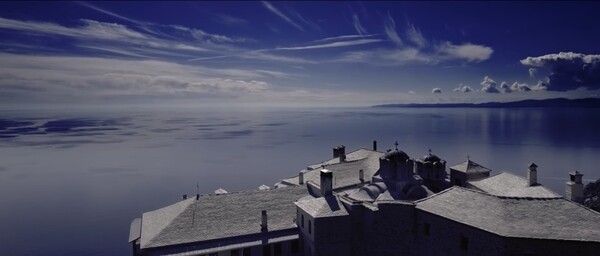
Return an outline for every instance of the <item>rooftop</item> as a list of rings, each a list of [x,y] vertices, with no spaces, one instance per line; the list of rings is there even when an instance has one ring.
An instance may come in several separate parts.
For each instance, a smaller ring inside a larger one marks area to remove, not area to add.
[[[600,214],[563,198],[518,198],[490,195],[485,193],[459,187],[454,187],[417,202],[417,209],[434,214],[477,228],[506,237],[513,237],[547,239],[587,241],[600,242]]]
[[[462,172],[467,173],[480,173],[491,172],[491,170],[476,163],[470,160],[466,161],[451,167],[449,168],[451,169]]]
[[[310,181],[320,186],[320,171],[322,166],[328,170],[333,172],[334,180],[333,188],[335,189],[357,184],[362,183],[359,179],[359,170],[364,170],[364,176],[365,180],[370,180],[371,178],[379,168],[379,157],[383,155],[383,153],[365,149],[360,149],[346,154],[346,161],[340,163],[339,158],[334,158],[319,164],[312,165],[304,170],[304,183]],[[286,184],[299,185],[297,176],[282,180]]]
[[[483,191],[492,195],[510,197],[521,197],[544,198],[555,198],[562,197],[541,185],[528,186],[526,178],[507,172],[503,172],[496,175],[477,181],[470,181],[469,184],[474,188]]]
[[[296,227],[294,220],[296,212],[293,202],[306,195],[306,188],[302,186],[267,190],[237,192],[218,195],[201,195],[197,201],[195,197],[190,198],[160,209],[142,214],[140,245],[141,249],[194,242],[261,233],[261,210],[267,210],[269,231],[289,229]]]
[[[338,196],[332,195],[334,196],[329,196],[310,199],[304,200],[300,200],[295,203],[298,207],[302,209],[313,217],[316,218],[331,217],[344,216],[349,214],[343,205],[339,200]]]

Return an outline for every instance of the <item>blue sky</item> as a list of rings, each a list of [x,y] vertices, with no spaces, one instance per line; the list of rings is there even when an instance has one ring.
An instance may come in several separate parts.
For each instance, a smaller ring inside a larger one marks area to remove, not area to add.
[[[498,2],[492,3],[476,2],[436,3],[398,2],[136,2],[0,2],[0,98],[4,103],[21,104],[50,103],[111,104],[115,103],[190,104],[361,105],[410,102],[474,102],[556,97],[597,97],[600,86],[600,35],[597,29],[600,25],[600,4],[579,2]]]

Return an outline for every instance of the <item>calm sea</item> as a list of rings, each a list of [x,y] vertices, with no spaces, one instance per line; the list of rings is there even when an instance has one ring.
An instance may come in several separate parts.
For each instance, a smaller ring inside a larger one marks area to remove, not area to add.
[[[127,242],[130,221],[145,212],[166,206],[179,200],[183,194],[195,194],[198,186],[200,193],[210,193],[219,188],[231,191],[252,190],[263,184],[271,186],[280,179],[294,175],[308,165],[332,157],[332,146],[344,144],[348,152],[362,147],[371,148],[373,140],[377,140],[380,150],[394,147],[394,142],[412,157],[421,157],[429,151],[448,161],[448,166],[470,159],[493,170],[492,174],[504,171],[525,175],[526,166],[534,161],[538,166],[539,182],[564,195],[564,184],[570,171],[582,171],[585,181],[600,179],[600,169],[597,164],[600,153],[600,112],[595,109],[380,109],[359,108],[305,109],[153,110],[132,108],[125,111],[77,111],[73,110],[19,111],[0,111],[0,255],[130,255],[130,248]]]

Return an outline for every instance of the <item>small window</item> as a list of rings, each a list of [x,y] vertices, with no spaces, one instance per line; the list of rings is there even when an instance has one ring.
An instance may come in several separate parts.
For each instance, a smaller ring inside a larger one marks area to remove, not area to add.
[[[263,256],[269,256],[271,255],[270,244],[265,244],[267,245],[263,245]]]
[[[234,249],[233,251],[232,249],[230,255],[233,256],[240,256],[240,250],[238,249]]]
[[[312,225],[311,220],[308,220],[308,231],[310,235],[312,231]]]
[[[301,227],[304,228],[304,217],[302,213],[301,216]]]
[[[291,252],[294,253],[298,253],[299,251],[299,240],[293,240],[291,243]]]
[[[282,254],[282,244],[280,243],[275,243],[273,246],[274,256],[281,256]]]
[[[423,232],[425,236],[429,236],[430,234],[430,225],[429,223],[425,223],[423,227]]]
[[[243,256],[251,256],[251,248],[244,248],[243,251]]]
[[[463,250],[468,250],[469,241],[467,237],[461,235],[460,238],[460,248]]]

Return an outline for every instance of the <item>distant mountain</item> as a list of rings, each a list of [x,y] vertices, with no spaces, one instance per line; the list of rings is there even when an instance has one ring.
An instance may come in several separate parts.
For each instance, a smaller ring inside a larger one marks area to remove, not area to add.
[[[556,99],[533,100],[526,100],[510,102],[498,102],[476,103],[443,103],[423,104],[419,103],[403,104],[385,104],[372,106],[372,107],[395,108],[600,108],[600,98],[569,99],[563,98],[554,98]]]

